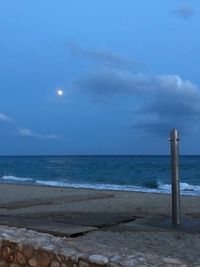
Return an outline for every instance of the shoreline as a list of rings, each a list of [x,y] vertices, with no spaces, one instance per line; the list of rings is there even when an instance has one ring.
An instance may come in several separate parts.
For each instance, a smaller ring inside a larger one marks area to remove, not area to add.
[[[142,189],[142,188],[131,189],[129,190],[125,188],[126,189],[110,188],[103,188],[101,184],[99,184],[99,188],[94,186],[94,188],[92,185],[87,187],[87,186],[82,185],[78,186],[62,185],[64,186],[58,185],[53,185],[46,183],[47,184],[33,183],[24,183],[22,182],[18,183],[12,182],[0,181],[0,185],[4,185],[23,186],[28,186],[41,187],[54,188],[54,189],[58,188],[62,189],[86,190],[92,190],[110,192],[119,192],[134,193],[147,194],[166,195],[171,196],[171,192],[157,189],[147,188]],[[200,197],[200,195],[194,194],[191,193],[196,191],[188,190],[182,190],[181,193],[181,197]],[[119,186],[120,188],[120,185],[112,185],[115,186]]]

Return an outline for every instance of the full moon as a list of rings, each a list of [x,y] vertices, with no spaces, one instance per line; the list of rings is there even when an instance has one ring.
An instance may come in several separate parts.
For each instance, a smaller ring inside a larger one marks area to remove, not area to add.
[[[62,96],[63,94],[63,90],[62,89],[58,89],[57,92],[57,93],[58,96]]]

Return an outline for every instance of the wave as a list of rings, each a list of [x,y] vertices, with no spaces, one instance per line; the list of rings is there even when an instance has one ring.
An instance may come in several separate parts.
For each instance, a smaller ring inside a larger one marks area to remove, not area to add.
[[[70,183],[62,182],[50,181],[36,180],[35,183],[39,185],[42,185],[62,187],[86,189],[96,189],[121,191],[128,191],[147,192],[157,192],[157,190],[156,189],[144,188],[136,186],[126,185],[108,184],[101,184],[93,183],[95,184],[89,183]]]
[[[200,186],[198,185],[193,185],[186,183],[180,183],[180,190],[183,191],[199,191],[200,193]],[[169,184],[165,184],[160,182],[159,184],[158,182],[158,189],[162,190],[171,191],[171,185]]]
[[[55,181],[50,181],[40,180],[36,180],[35,183],[40,185],[53,186],[61,187],[65,187],[68,185],[66,183],[58,181],[57,182]]]
[[[17,183],[32,184],[48,186],[63,187],[74,188],[91,189],[108,190],[129,191],[141,192],[154,193],[161,193],[170,194],[171,192],[171,185],[160,182],[157,182],[157,184],[156,188],[151,187],[147,186],[138,186],[121,184],[117,184],[95,183],[72,183],[63,181],[43,180],[36,180],[33,178],[23,177],[19,177],[6,175],[1,177],[1,180],[11,183]],[[181,193],[183,195],[196,195],[200,196],[200,185],[193,185],[186,183],[180,183]]]
[[[62,182],[50,181],[36,180],[36,184],[52,186],[75,188],[90,189],[96,189],[122,191],[146,192],[149,193],[161,193],[170,194],[171,192],[171,186],[170,184],[158,183],[158,187],[156,188],[150,188],[137,186],[129,185],[106,184],[99,184],[93,183],[95,184],[85,183],[70,183]],[[181,183],[180,186],[182,195],[200,195],[200,186],[191,185],[186,183]]]
[[[31,178],[18,177],[14,176],[10,176],[4,175],[6,176],[2,176],[1,179],[11,181],[26,182],[30,181],[28,182],[33,182],[33,179]]]

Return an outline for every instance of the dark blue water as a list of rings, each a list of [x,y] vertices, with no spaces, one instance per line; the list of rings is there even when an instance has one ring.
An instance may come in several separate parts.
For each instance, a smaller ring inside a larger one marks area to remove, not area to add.
[[[170,158],[167,156],[40,156],[28,156],[24,157],[0,157],[0,183],[16,183],[35,184],[70,187],[81,188],[89,188],[138,191],[165,193],[169,193],[171,180],[170,175]],[[182,156],[180,159],[180,166],[181,188],[183,194],[200,195],[200,156]]]

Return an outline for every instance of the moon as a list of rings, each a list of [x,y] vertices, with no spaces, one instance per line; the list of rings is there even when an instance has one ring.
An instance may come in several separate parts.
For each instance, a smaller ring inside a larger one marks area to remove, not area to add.
[[[61,89],[57,89],[57,94],[58,96],[62,96],[64,93],[65,92]]]

